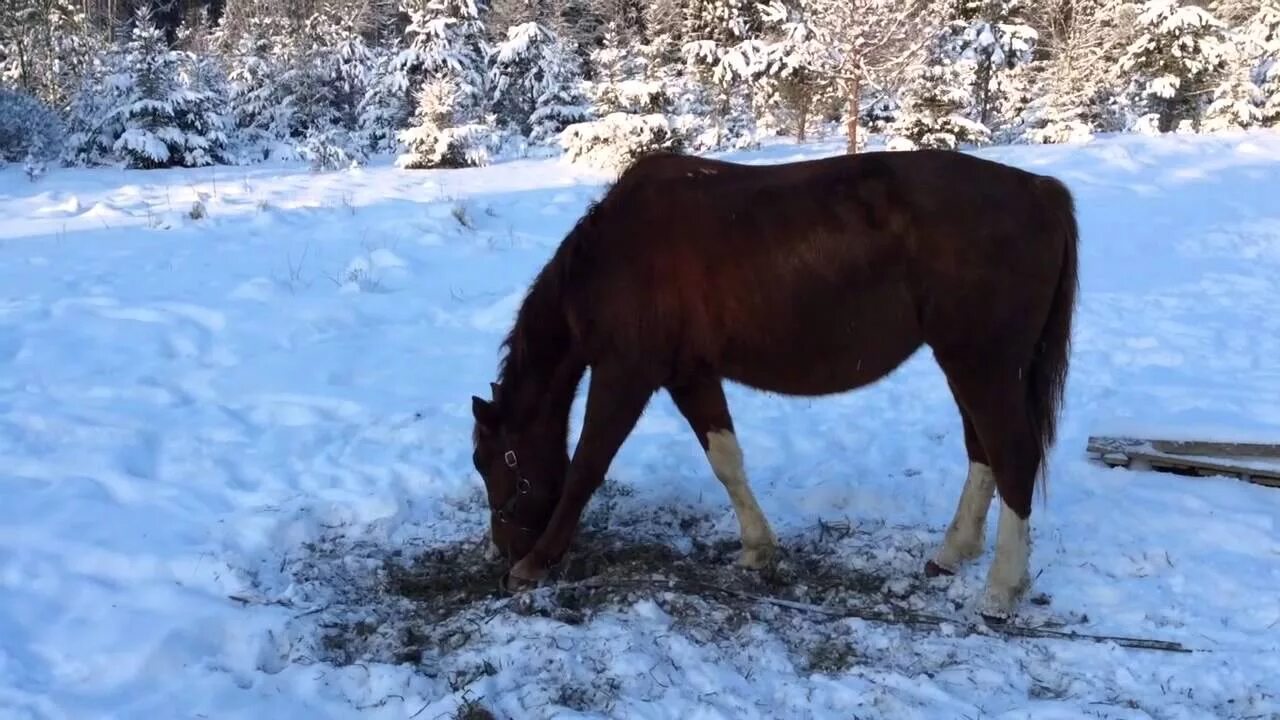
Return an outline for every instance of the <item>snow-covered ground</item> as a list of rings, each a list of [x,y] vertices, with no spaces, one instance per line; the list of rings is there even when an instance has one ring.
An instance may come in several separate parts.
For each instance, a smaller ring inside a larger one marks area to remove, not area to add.
[[[1033,589],[1049,602],[1027,612],[1079,632],[1154,637],[1197,649],[1180,655],[1075,641],[1024,639],[851,620],[807,625],[805,632],[845,642],[852,659],[832,667],[811,664],[775,626],[753,623],[716,639],[689,630],[650,598],[593,615],[585,624],[496,610],[455,647],[405,662],[373,655],[335,664],[318,639],[338,588],[297,572],[322,545],[354,550],[330,561],[358,575],[376,554],[480,537],[487,519],[470,459],[470,399],[493,379],[498,344],[530,279],[606,178],[548,159],[458,171],[399,171],[387,165],[318,175],[296,167],[217,168],[188,171],[56,170],[33,185],[16,168],[0,169],[0,718],[449,718],[473,700],[503,717],[782,718],[1280,718],[1280,492],[1234,480],[1103,469],[1083,457],[1088,434],[1114,432],[1277,440],[1280,424],[1280,133],[1208,137],[1110,137],[1082,147],[991,148],[980,154],[1063,178],[1076,194],[1082,231],[1082,286],[1066,417],[1052,463],[1048,498],[1033,514]],[[949,521],[966,472],[961,430],[942,377],[925,351],[880,385],[823,400],[788,399],[730,388],[730,398],[759,502],[784,539],[813,537],[819,522],[848,521],[857,532],[838,542],[843,553],[897,583],[912,582],[920,608],[970,622],[991,553],[953,580],[921,581],[920,563]],[[714,539],[733,539],[737,521],[670,399],[659,395],[611,469],[612,502],[634,517],[676,508],[711,516]],[[777,145],[734,157],[765,163],[837,151],[836,145]]]

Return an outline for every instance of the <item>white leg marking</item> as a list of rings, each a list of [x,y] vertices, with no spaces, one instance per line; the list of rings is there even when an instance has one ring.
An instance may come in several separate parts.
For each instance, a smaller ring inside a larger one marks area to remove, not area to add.
[[[776,539],[749,486],[745,472],[742,452],[734,434],[728,430],[708,432],[708,444],[707,455],[714,473],[725,487],[738,517],[743,548],[741,563],[747,567],[760,568],[772,560],[776,546]]]
[[[983,611],[986,615],[1004,618],[1012,615],[1015,604],[1021,594],[1030,585],[1029,574],[1030,541],[1029,536],[1029,519],[1021,518],[1002,502],[1002,510],[999,521],[994,561],[989,572]]]
[[[971,461],[967,478],[952,521],[948,528],[942,545],[935,556],[934,563],[948,572],[955,572],[961,564],[980,555],[984,546],[986,518],[995,488],[995,479],[990,466]]]

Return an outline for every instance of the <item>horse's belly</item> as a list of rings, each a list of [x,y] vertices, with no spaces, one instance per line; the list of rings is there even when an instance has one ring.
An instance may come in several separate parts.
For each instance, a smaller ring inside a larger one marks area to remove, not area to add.
[[[898,367],[922,345],[922,335],[916,313],[906,293],[886,287],[879,292],[868,292],[856,298],[799,311],[753,333],[729,333],[720,364],[727,379],[764,390],[793,395],[823,395],[844,392],[876,381]]]

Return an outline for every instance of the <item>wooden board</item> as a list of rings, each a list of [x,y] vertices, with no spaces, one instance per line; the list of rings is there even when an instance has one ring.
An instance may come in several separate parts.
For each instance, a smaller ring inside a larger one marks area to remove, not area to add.
[[[1252,443],[1233,443],[1165,440],[1121,437],[1089,437],[1087,451],[1111,467],[1128,467],[1135,462],[1146,464],[1157,470],[1204,475],[1223,475],[1237,477],[1251,483],[1280,488],[1280,445]]]

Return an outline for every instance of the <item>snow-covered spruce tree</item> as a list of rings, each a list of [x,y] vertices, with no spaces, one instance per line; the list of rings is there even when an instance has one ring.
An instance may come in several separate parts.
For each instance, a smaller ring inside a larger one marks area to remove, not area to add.
[[[887,92],[880,92],[873,96],[871,100],[859,112],[859,122],[869,133],[878,134],[886,132],[898,119],[900,112],[900,106],[895,96]]]
[[[638,59],[638,83],[628,83],[624,90],[629,95],[635,96],[629,103],[632,112],[660,112],[664,114],[673,133],[678,137],[682,147],[703,151],[714,147],[715,135],[712,128],[715,103],[713,91],[704,83],[703,72],[687,63],[683,54],[684,46],[677,36],[660,34],[634,47],[634,57]]]
[[[396,69],[396,60],[400,52],[397,39],[387,39],[388,44],[375,46],[372,50],[371,68],[365,93],[358,105],[358,126],[363,148],[370,153],[393,153],[398,148],[397,131],[406,124],[410,115],[410,106],[407,101],[408,77]]]
[[[485,123],[487,107],[486,59],[489,55],[483,17],[488,6],[481,0],[406,0],[403,8],[411,18],[406,31],[406,47],[397,58],[396,71],[403,73],[415,100],[415,112],[407,127],[397,135],[408,151],[398,158],[398,165],[407,168],[421,168],[484,164],[492,138],[492,127]]]
[[[745,147],[755,143],[755,118],[753,110],[753,83],[757,79],[762,60],[761,21],[758,11],[749,0],[689,0],[684,9],[682,53],[688,66],[705,88],[710,107],[705,130],[691,134],[690,143],[696,150],[711,150],[726,147]]]
[[[383,13],[382,3],[353,3],[348,0],[325,0],[308,4],[308,13],[290,12],[282,4],[257,0],[229,0],[223,23],[215,33],[218,45],[227,56],[231,91],[230,109],[242,141],[238,148],[241,160],[306,159],[317,169],[335,168],[361,162],[372,144],[364,130],[365,105],[377,59],[365,36]]]
[[[649,62],[643,47],[636,43],[625,44],[621,34],[611,27],[605,29],[601,46],[589,52],[590,67],[594,70],[594,78],[585,84],[585,92],[593,115],[602,116],[616,112],[649,113],[662,111],[666,100],[661,81],[645,77]]]
[[[765,110],[781,116],[776,119],[796,136],[798,142],[805,142],[810,125],[822,103],[831,101],[834,88],[832,78],[838,66],[838,59],[832,51],[830,41],[815,23],[807,0],[774,0],[763,8],[764,21],[770,32],[769,42],[763,48],[759,81],[769,102]]]
[[[567,160],[614,172],[621,170],[638,158],[656,151],[681,149],[682,141],[665,115],[659,113],[637,114],[617,112],[609,114],[597,120],[569,125],[560,136]]]
[[[1257,90],[1260,107],[1260,124],[1269,127],[1280,125],[1280,0],[1261,0],[1260,7],[1244,24],[1241,34],[1242,53],[1251,71],[1251,79]]]
[[[56,157],[61,149],[65,131],[63,123],[56,113],[30,94],[0,87],[0,165],[13,162],[23,162],[32,177],[40,175],[48,162]]]
[[[889,149],[929,148],[934,149],[957,149],[963,145],[985,143],[990,137],[988,127],[970,118],[975,102],[973,96],[974,85],[972,65],[957,61],[952,50],[952,33],[950,27],[943,27],[931,45],[927,61],[913,71],[902,93],[902,105],[897,119],[889,130],[891,137]]]
[[[1220,82],[1227,68],[1231,49],[1222,24],[1205,9],[1194,5],[1180,6],[1176,0],[1146,0],[1137,18],[1139,36],[1127,49],[1120,62],[1120,69],[1132,77],[1128,92],[1132,105],[1144,116],[1137,127],[1150,126],[1160,132],[1197,129],[1213,90]]]
[[[0,0],[0,82],[23,90],[60,114],[66,112],[85,72],[92,66],[95,56],[104,49],[104,35],[94,28],[84,7],[74,0]]]
[[[229,149],[234,143],[234,122],[228,110],[230,89],[225,67],[220,56],[212,52],[209,43],[209,22],[205,10],[198,13],[194,26],[185,24],[177,30],[177,41],[182,50],[179,54],[179,85],[189,90],[191,94],[188,118],[196,134],[213,139],[212,146],[218,150],[216,155],[206,153],[204,157],[199,157],[200,149],[193,149],[194,156],[188,160],[188,165],[205,165],[228,161],[230,157]]]
[[[488,146],[493,131],[489,125],[465,120],[471,100],[468,93],[462,90],[453,77],[429,78],[417,91],[417,106],[409,127],[397,135],[408,151],[396,159],[399,166],[406,169],[457,168],[482,165],[488,162]]]
[[[968,116],[989,129],[1001,128],[1021,114],[1026,81],[1024,70],[1030,61],[1038,36],[1037,32],[1026,23],[1024,0],[955,0],[952,6],[952,17],[943,34],[944,52],[960,71],[971,75],[973,106]]]
[[[122,162],[129,167],[146,168],[205,165],[221,161],[226,141],[220,114],[207,112],[214,104],[207,94],[186,84],[181,71],[186,58],[180,52],[169,48],[162,31],[152,22],[150,8],[142,5],[134,15],[134,23],[128,43],[105,56],[100,70],[89,75],[77,101],[73,103],[72,132],[66,147],[71,160],[90,163]]]
[[[679,67],[663,61],[671,44],[662,38],[656,45],[623,44],[619,34],[607,28],[603,46],[591,54],[597,77],[587,85],[587,94],[591,101],[592,120],[571,124],[560,133],[559,139],[567,160],[609,171],[619,171],[639,157],[655,151],[681,148],[680,128],[666,115],[672,100],[667,90],[680,88],[677,82]]]
[[[1260,125],[1263,119],[1262,99],[1260,90],[1254,83],[1248,67],[1241,63],[1233,63],[1233,67],[1227,76],[1214,90],[1210,101],[1205,109],[1201,129],[1207,132],[1246,129]]]
[[[973,145],[988,142],[990,135],[987,127],[969,118],[966,111],[973,105],[971,75],[955,64],[943,60],[917,68],[904,90],[904,101],[899,117],[889,130],[893,138],[888,146],[892,149],[957,149],[966,144]]]
[[[490,75],[496,112],[500,120],[513,126],[533,144],[542,145],[554,141],[562,129],[587,117],[587,101],[580,86],[583,71],[574,47],[539,22],[526,22],[508,28],[505,39],[496,46]]]
[[[1258,79],[1257,84],[1259,88],[1262,103],[1260,123],[1264,126],[1269,127],[1280,126],[1280,57],[1268,61],[1262,65],[1257,75]]]
[[[328,4],[304,23],[301,37],[292,55],[293,61],[290,104],[295,108],[300,153],[315,169],[334,169],[363,162],[365,155],[359,132],[360,104],[366,94],[372,71],[373,55],[351,18],[340,14],[341,5]]]
[[[229,112],[236,131],[234,148],[239,162],[260,161],[270,158],[290,158],[296,156],[291,143],[296,124],[294,117],[295,109],[287,97],[288,83],[284,81],[292,74],[289,59],[277,50],[277,46],[284,34],[283,26],[265,20],[235,41],[235,47],[228,54]]]

